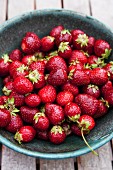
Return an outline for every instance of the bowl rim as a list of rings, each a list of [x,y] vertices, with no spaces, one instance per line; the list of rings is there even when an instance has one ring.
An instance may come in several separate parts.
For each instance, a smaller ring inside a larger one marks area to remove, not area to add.
[[[46,153],[35,151],[28,150],[20,147],[14,144],[0,134],[0,142],[4,145],[15,151],[29,156],[34,157],[45,159],[60,159],[71,158],[83,155],[88,153],[92,151],[87,147],[88,146],[82,148],[78,150],[68,152],[54,153]],[[75,11],[64,9],[43,9],[39,10],[35,10],[27,12],[22,13],[24,14],[18,15],[4,22],[0,25],[0,30],[4,29],[7,25],[11,24],[18,20],[21,20],[21,17],[24,16],[32,15],[41,13],[46,12],[46,13],[51,12],[63,12],[67,14],[74,14],[89,18],[89,19],[94,20],[97,22],[98,22],[103,25],[113,33],[112,29],[106,24],[105,24],[97,19],[93,17],[86,14],[80,13]],[[102,137],[103,138],[96,140],[92,140],[96,143],[95,144],[91,144],[92,149],[94,149],[94,150],[100,147],[110,141],[113,137],[113,132],[112,132],[106,136]]]

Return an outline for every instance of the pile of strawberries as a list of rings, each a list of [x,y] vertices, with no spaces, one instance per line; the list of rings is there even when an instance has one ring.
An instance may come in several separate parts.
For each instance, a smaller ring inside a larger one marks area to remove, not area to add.
[[[106,63],[107,60],[111,52],[111,47],[107,41],[89,36],[81,30],[75,29],[70,31],[65,29],[60,25],[55,27],[50,31],[49,36],[46,36],[40,39],[34,32],[27,32],[21,43],[21,52],[19,49],[15,49],[9,54],[4,54],[0,60],[0,75],[3,79],[3,94],[0,98],[0,127],[14,134],[14,139],[18,141],[19,143],[32,141],[35,137],[39,139],[48,140],[55,144],[63,143],[67,135],[73,134],[84,137],[87,134],[95,127],[95,119],[107,114],[109,107],[113,107],[113,88],[112,84],[113,78],[113,62]]]

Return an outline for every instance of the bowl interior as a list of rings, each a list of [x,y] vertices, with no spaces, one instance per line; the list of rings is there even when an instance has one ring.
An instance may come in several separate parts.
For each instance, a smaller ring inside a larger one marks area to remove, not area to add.
[[[113,46],[113,34],[109,28],[108,28],[103,24],[96,20],[91,17],[81,15],[71,11],[61,10],[43,10],[41,11],[35,11],[21,15],[10,20],[1,25],[0,30],[0,56],[5,53],[8,53],[15,48],[20,48],[20,43],[22,38],[25,34],[26,32],[30,31],[34,32],[38,34],[40,38],[46,35],[48,35],[49,32],[54,26],[63,24],[65,28],[70,29],[80,29],[87,33],[88,35],[93,36],[98,39],[101,38],[109,42],[112,48]],[[33,140],[33,142],[26,144],[19,145],[13,138],[13,135],[3,130],[0,130],[0,133],[1,137],[8,139],[10,142],[14,144],[14,146],[35,152],[49,153],[64,153],[64,158],[66,152],[75,151],[76,151],[84,147],[85,147],[85,145],[82,139],[78,137],[74,136],[69,136],[63,144],[57,146],[48,142],[40,140]],[[99,142],[103,136],[109,135],[113,130],[113,110],[111,109],[108,114],[101,118],[97,120],[96,121],[96,126],[92,132],[88,135],[87,139],[90,143],[95,144],[97,140]],[[113,60],[113,56],[111,53],[110,60]],[[2,81],[0,84],[0,88],[2,88]],[[56,155],[57,158],[57,154]]]

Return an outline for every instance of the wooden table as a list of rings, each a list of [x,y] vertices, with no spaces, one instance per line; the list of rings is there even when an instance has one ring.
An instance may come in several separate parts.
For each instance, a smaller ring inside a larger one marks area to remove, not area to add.
[[[112,141],[111,141],[96,151],[99,153],[99,157],[94,156],[92,153],[73,159],[59,160],[45,160],[32,158],[13,151],[6,147],[2,145],[0,149],[1,153],[1,170],[54,170],[105,170],[112,170]],[[6,20],[24,12],[32,10],[50,8],[63,8],[72,10],[90,15],[91,15],[107,24],[111,27],[113,28],[113,0],[60,0],[0,0],[0,23],[2,23]]]

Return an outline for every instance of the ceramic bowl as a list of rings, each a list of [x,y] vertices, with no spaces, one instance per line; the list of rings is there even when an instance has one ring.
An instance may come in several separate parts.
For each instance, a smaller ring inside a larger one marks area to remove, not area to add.
[[[20,43],[22,38],[26,32],[30,31],[34,32],[38,34],[40,38],[48,34],[53,27],[57,25],[64,25],[65,28],[70,29],[79,29],[83,30],[87,34],[96,38],[101,38],[109,42],[112,48],[113,46],[113,32],[106,26],[102,23],[95,19],[89,16],[83,15],[72,11],[64,10],[58,10],[52,9],[54,10],[41,10],[29,12],[19,16],[13,18],[3,23],[0,27],[0,56],[5,53],[9,53],[12,50],[16,48],[20,48]],[[49,142],[35,139],[29,143],[19,145],[14,139],[12,134],[4,130],[0,129],[0,142],[10,148],[16,151],[30,156],[42,158],[55,159],[67,158],[79,156],[87,153],[91,150],[86,146],[81,138],[76,136],[68,136],[65,142],[59,145],[55,145]],[[87,137],[89,143],[93,149],[97,149],[109,141],[113,136],[113,109],[111,109],[108,114],[101,118],[96,121],[96,126]],[[113,60],[113,55],[111,55],[109,60]],[[2,86],[2,80],[0,84]]]

